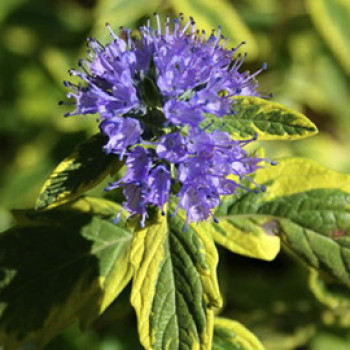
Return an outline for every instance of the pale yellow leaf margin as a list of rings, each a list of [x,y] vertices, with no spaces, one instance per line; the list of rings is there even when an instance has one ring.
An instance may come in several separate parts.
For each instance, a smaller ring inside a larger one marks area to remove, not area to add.
[[[168,223],[166,217],[162,216],[158,213],[157,217],[154,221],[152,225],[135,232],[130,258],[131,263],[135,269],[130,301],[137,312],[139,337],[142,344],[146,350],[152,350],[155,339],[155,330],[150,329],[150,319],[152,312],[152,305],[155,294],[155,286],[157,282],[160,266],[166,254],[168,235]],[[222,306],[222,301],[218,285],[216,273],[216,269],[218,261],[218,254],[213,241],[208,232],[199,229],[195,225],[191,225],[191,229],[193,229],[200,238],[205,248],[206,261],[209,269],[205,270],[198,266],[197,267],[200,274],[203,288],[205,292],[204,299],[207,305],[206,314],[207,318],[206,333],[201,335],[200,344],[193,335],[192,350],[210,350],[212,342],[214,322],[214,311],[210,308],[218,308]]]
[[[264,346],[256,336],[240,323],[236,321],[222,318],[215,318],[215,328],[221,328],[225,330],[229,335],[231,332],[231,341],[233,345],[239,345],[242,349],[247,350],[265,350]]]

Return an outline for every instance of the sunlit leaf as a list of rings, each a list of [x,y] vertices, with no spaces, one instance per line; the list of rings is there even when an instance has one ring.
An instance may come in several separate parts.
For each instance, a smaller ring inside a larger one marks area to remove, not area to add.
[[[40,192],[36,207],[37,209],[52,208],[75,199],[85,192],[93,188],[98,184],[112,172],[122,166],[122,162],[120,162],[117,156],[104,153],[103,146],[106,142],[105,136],[98,134],[90,138],[89,140],[78,145],[71,155],[62,161],[50,175],[44,184]]]
[[[248,139],[257,135],[259,140],[295,140],[305,138],[313,135],[317,133],[317,128],[310,120],[303,115],[280,104],[257,97],[240,96],[242,97],[236,97],[233,106],[234,114],[228,115],[221,118],[209,115],[204,123],[208,124],[209,121],[214,121],[209,130],[220,129],[230,133],[236,139]]]
[[[254,221],[258,220],[261,227],[269,234],[278,235],[286,246],[311,266],[328,274],[350,288],[350,175],[342,174],[325,168],[309,160],[297,158],[282,160],[277,167],[267,167],[258,171],[255,179],[258,183],[266,186],[267,190],[257,194],[253,192],[243,192],[237,195],[226,198],[218,212],[219,215],[229,218],[234,222],[235,218]]]
[[[219,219],[219,224],[214,223],[210,225],[210,230],[216,243],[220,244],[231,251],[238,254],[250,257],[269,261],[274,259],[280,250],[280,240],[274,231],[274,227],[270,227],[265,224],[266,220],[262,221],[255,217],[247,218],[242,218],[238,216],[234,216],[223,214],[221,216],[219,212],[215,215]]]
[[[7,350],[17,350],[20,345],[31,344],[41,347],[77,319],[83,326],[88,324],[102,313],[106,308],[119,294],[131,278],[131,269],[129,263],[129,251],[132,235],[120,224],[114,224],[111,220],[120,207],[114,203],[104,200],[89,198],[83,198],[69,205],[42,212],[30,211],[23,211],[15,213],[20,225],[0,234],[0,343]]]
[[[346,71],[350,74],[350,63],[349,59],[350,53],[350,28],[349,24],[350,20],[350,2],[347,0],[320,0],[316,1],[312,0],[307,1],[311,16],[317,28],[335,54]]]
[[[264,350],[264,347],[254,334],[253,334],[237,321],[221,318],[215,318],[215,322],[213,344],[212,350]]]
[[[216,277],[217,253],[211,237],[206,233],[198,230],[196,225],[190,226],[186,232],[183,231],[184,220],[179,216],[172,217],[158,215],[150,226],[136,232],[133,241],[131,256],[131,262],[135,268],[131,297],[131,301],[137,313],[139,334],[141,342],[146,349],[160,350],[165,349],[210,349],[213,329],[213,308],[221,305],[221,299],[218,289]]]

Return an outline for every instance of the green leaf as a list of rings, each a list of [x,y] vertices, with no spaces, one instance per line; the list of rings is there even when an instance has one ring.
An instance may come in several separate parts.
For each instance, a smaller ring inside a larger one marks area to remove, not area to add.
[[[253,334],[237,321],[221,318],[215,318],[215,323],[213,343],[212,350],[264,350],[264,347],[254,334]]]
[[[271,166],[260,170],[256,173],[255,181],[266,186],[266,192],[257,194],[252,192],[247,192],[226,198],[217,215],[233,221],[238,218],[259,222],[260,227],[264,229],[266,234],[279,235],[286,246],[311,266],[328,274],[350,288],[350,175],[338,173],[323,167],[314,162],[299,158],[282,160],[276,168]]]
[[[111,173],[118,170],[123,164],[119,161],[117,156],[104,153],[103,148],[107,141],[105,136],[101,134],[96,134],[87,141],[78,145],[71,155],[63,160],[49,176],[41,190],[36,205],[36,209],[46,209],[53,208],[73,200],[77,198],[85,192],[91,189],[97,185]]]
[[[131,262],[135,269],[131,295],[131,302],[137,312],[140,339],[145,349],[159,350],[166,349],[172,350],[179,349],[211,349],[211,344],[213,328],[213,308],[221,306],[221,301],[216,278],[216,269],[218,258],[214,243],[208,234],[199,230],[197,225],[191,225],[185,233],[183,229],[184,218],[178,215],[174,217],[162,216],[158,213],[152,224],[144,229],[137,231],[134,236],[131,253]]]
[[[120,224],[114,224],[110,220],[121,207],[112,202],[91,198],[82,198],[68,206],[62,206],[58,208],[41,212],[29,211],[16,212],[21,224],[0,235],[0,343],[7,350],[17,350],[20,345],[32,344],[41,347],[62,330],[78,319],[84,327],[101,314],[106,308],[119,294],[131,278],[132,272],[129,262],[129,251],[132,235]]]
[[[219,26],[222,28],[222,32],[226,37],[230,39],[229,43],[230,47],[235,47],[245,40],[246,44],[245,51],[248,52],[248,58],[252,59],[256,57],[258,53],[258,48],[257,43],[253,35],[249,29],[245,24],[236,11],[232,3],[230,3],[225,0],[218,0],[214,1],[206,0],[172,0],[171,2],[173,7],[177,13],[183,13],[194,18],[198,29],[203,30],[210,34],[213,29],[216,30]]]
[[[347,0],[320,0],[316,1],[312,0],[307,1],[308,6],[311,17],[316,27],[338,59],[349,75],[350,73],[350,63],[349,59],[350,53],[350,28],[349,24],[350,20],[350,2]]]
[[[228,115],[220,118],[210,115],[206,118],[205,125],[210,121],[214,121],[209,130],[221,129],[228,132],[236,139],[246,139],[251,138],[257,135],[259,140],[295,140],[305,138],[313,135],[317,133],[317,128],[310,120],[303,115],[280,104],[257,97],[240,96],[234,98],[233,110],[237,113],[233,115]]]

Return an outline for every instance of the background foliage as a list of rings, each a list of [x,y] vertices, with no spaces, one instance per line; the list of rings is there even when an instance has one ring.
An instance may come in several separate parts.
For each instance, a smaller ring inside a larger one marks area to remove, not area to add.
[[[350,3],[346,0],[224,0],[218,1],[176,0],[2,0],[0,4],[0,103],[1,112],[0,135],[0,232],[12,226],[15,219],[9,208],[32,207],[43,181],[58,163],[71,152],[75,145],[94,133],[97,127],[93,118],[79,117],[64,119],[65,107],[58,107],[56,102],[63,98],[65,93],[62,80],[66,78],[68,69],[76,66],[77,58],[85,56],[85,38],[92,35],[107,39],[104,23],[108,21],[116,28],[121,25],[134,27],[145,17],[156,11],[162,13],[183,12],[194,17],[200,27],[210,30],[218,25],[222,25],[233,46],[243,40],[247,41],[248,60],[245,67],[253,71],[266,61],[270,69],[259,77],[261,90],[274,93],[274,100],[306,114],[321,130],[316,137],[294,142],[261,142],[270,158],[277,159],[287,156],[307,156],[337,171],[350,171],[350,140],[350,68],[349,64],[350,34]],[[338,287],[324,282],[311,274],[287,252],[282,252],[274,262],[264,262],[241,257],[220,249],[219,280],[224,303],[221,315],[241,322],[258,335],[268,350],[308,349],[313,350],[341,350],[350,348],[350,331],[349,302]],[[128,288],[84,334],[75,325],[48,345],[46,349],[92,349],[97,350],[120,349],[141,349],[136,336],[136,318],[128,300],[130,292]],[[92,193],[103,194],[104,182]],[[326,290],[336,291],[342,298],[336,298]],[[322,302],[316,301],[307,284]]]

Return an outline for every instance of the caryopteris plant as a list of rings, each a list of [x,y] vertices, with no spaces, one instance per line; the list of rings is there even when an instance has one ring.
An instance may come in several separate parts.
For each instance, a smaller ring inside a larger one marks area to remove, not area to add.
[[[208,35],[198,30],[193,20],[183,21],[182,16],[162,22],[156,14],[154,27],[148,22],[136,33],[122,27],[119,36],[107,24],[112,40],[104,46],[95,39],[89,39],[89,57],[80,61],[79,70],[71,70],[74,82],[64,82],[70,91],[66,103],[76,105],[66,116],[82,115],[98,119],[99,132],[80,145],[59,164],[44,184],[34,210],[14,211],[18,225],[0,235],[0,348],[6,350],[40,348],[69,325],[77,321],[84,327],[99,317],[127,285],[131,282],[131,303],[136,311],[140,341],[147,350],[228,349],[255,350],[265,349],[260,341],[238,322],[216,317],[222,304],[216,273],[218,258],[215,242],[235,253],[258,259],[271,260],[278,254],[281,242],[311,267],[348,288],[350,284],[350,211],[350,176],[337,173],[305,159],[295,158],[272,161],[257,153],[250,153],[245,147],[257,140],[296,140],[316,134],[317,128],[304,116],[270,100],[259,90],[256,77],[265,67],[251,74],[242,69],[245,57],[236,52],[241,48],[227,49],[226,40],[219,30]],[[109,176],[111,180],[107,188],[109,200],[83,195]],[[111,199],[117,190],[123,193],[122,204]]]

